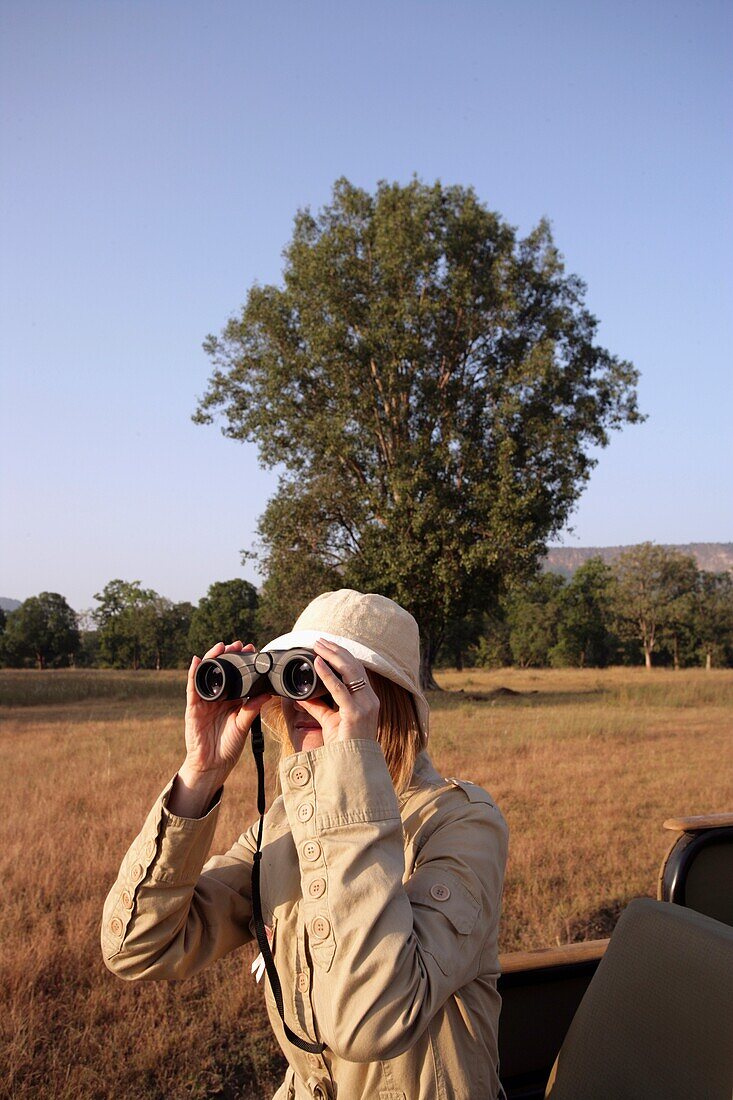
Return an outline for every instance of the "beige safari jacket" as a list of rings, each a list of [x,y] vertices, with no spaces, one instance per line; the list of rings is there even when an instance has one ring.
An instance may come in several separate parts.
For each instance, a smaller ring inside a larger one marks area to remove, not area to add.
[[[508,842],[508,824],[488,793],[471,783],[439,777],[425,750],[418,758],[409,790],[398,800],[378,742],[351,739],[289,756],[279,764],[282,792],[265,817],[261,895],[264,920],[273,931],[272,948],[282,986],[287,1022],[301,1036],[327,1044],[323,1056],[308,1054],[288,1043],[266,978],[262,983],[271,1025],[290,1065],[276,1100],[373,1100],[493,1100],[504,1095],[498,1077],[497,1033],[500,1007],[497,935]],[[214,832],[221,791],[204,818],[186,819],[172,815],[166,807],[172,779],[155,803],[124,860],[104,908],[101,936],[104,963],[122,979],[181,980],[254,938],[250,877],[257,829],[253,825],[226,854],[206,860]]]

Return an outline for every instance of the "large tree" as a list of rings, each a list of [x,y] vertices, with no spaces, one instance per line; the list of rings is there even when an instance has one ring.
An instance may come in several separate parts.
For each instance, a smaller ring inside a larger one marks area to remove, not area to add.
[[[665,638],[672,643],[678,636],[687,598],[695,586],[697,571],[695,560],[691,557],[665,547],[647,542],[631,547],[618,556],[613,566],[616,581],[615,594],[616,623],[620,634],[641,644],[648,670],[652,667],[653,654]]]
[[[550,656],[553,664],[604,667],[612,662],[619,644],[612,631],[614,596],[614,577],[612,569],[599,557],[591,557],[577,569],[559,597],[559,620],[557,630],[558,642]]]
[[[555,573],[548,572],[540,575],[530,582],[517,587],[504,601],[506,621],[509,633],[509,645],[513,662],[521,668],[547,666],[550,662],[550,653],[557,646],[561,600],[565,585],[564,578]]]
[[[666,582],[669,598],[662,620],[662,639],[671,655],[675,671],[681,667],[681,653],[694,651],[695,647],[694,635],[695,625],[695,593],[698,582],[698,570],[695,557],[675,552],[668,562],[666,572]]]
[[[485,608],[506,584],[532,569],[548,538],[561,530],[594,465],[596,448],[607,444],[610,430],[640,419],[636,401],[637,370],[594,343],[598,320],[582,305],[586,286],[576,275],[567,275],[546,218],[523,239],[496,213],[482,205],[472,188],[424,184],[415,178],[406,187],[381,181],[373,195],[342,178],[336,182],[331,203],[314,216],[307,208],[296,213],[293,236],[284,253],[283,286],[253,285],[241,312],[204,343],[214,369],[194,419],[205,424],[221,411],[226,436],[258,443],[260,462],[286,470],[260,522],[261,567],[271,577],[294,555],[347,586],[383,592],[411,610],[420,625],[425,686],[432,682],[432,661],[449,622]],[[289,569],[289,598],[295,613],[303,606],[302,571]]]
[[[194,608],[189,602],[174,603],[151,589],[143,589],[139,581],[128,582],[120,579],[111,580],[95,598],[100,605],[89,616],[98,626],[91,648],[94,655],[98,654],[102,663],[120,668],[152,668],[156,669],[185,666],[190,658],[188,646],[188,633]]]
[[[127,582],[121,579],[115,579],[107,583],[102,591],[94,596],[99,605],[92,614],[98,626],[99,651],[102,662],[113,667],[129,667],[137,670],[143,664],[145,648],[150,645],[151,624],[158,595],[154,590],[141,588],[140,581]]]
[[[699,571],[694,602],[694,637],[704,657],[706,669],[710,670],[714,663],[722,665],[729,663],[733,654],[733,575],[728,572],[716,572]]]
[[[254,640],[255,628],[255,618],[258,602],[257,590],[249,581],[238,579],[213,583],[192,614],[188,638],[190,651],[202,655],[220,640],[228,644],[236,640],[242,640],[245,644]]]
[[[192,616],[194,612],[193,605],[187,601],[175,603],[162,596],[157,597],[142,610],[142,638],[141,657],[143,666],[157,669],[186,666],[190,660],[190,653],[188,645],[188,635]]]
[[[3,646],[7,662],[13,664],[21,663],[25,657],[32,657],[39,669],[44,669],[50,665],[63,665],[72,664],[81,644],[75,613],[61,594],[42,591],[38,596],[29,597],[14,611],[9,615],[3,639]]]

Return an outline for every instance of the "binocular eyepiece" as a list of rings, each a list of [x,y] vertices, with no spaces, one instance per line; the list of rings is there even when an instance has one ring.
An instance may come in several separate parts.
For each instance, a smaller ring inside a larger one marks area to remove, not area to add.
[[[231,700],[269,693],[299,700],[328,696],[329,705],[333,705],[327,688],[316,672],[314,667],[315,651],[307,648],[296,648],[287,650],[229,653],[203,660],[196,671],[195,685],[198,695],[206,701]]]

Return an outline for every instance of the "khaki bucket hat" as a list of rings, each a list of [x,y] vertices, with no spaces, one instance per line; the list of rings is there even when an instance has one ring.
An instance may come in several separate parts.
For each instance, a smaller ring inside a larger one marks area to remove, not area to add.
[[[352,589],[342,589],[317,596],[301,613],[291,631],[267,643],[262,650],[278,650],[299,647],[311,648],[316,639],[320,637],[336,642],[358,659],[364,666],[406,689],[413,695],[421,731],[427,740],[429,723],[429,706],[420,688],[420,664],[419,629],[413,616],[393,600],[377,593],[362,593]]]

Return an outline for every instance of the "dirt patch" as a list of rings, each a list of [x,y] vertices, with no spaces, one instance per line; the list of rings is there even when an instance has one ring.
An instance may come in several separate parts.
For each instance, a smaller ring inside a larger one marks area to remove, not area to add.
[[[560,933],[560,937],[563,943],[576,943],[592,940],[609,938],[630,899],[624,899],[616,898],[608,901],[584,915],[564,921]]]
[[[485,692],[469,692],[464,689],[460,689],[456,694],[460,694],[465,699],[473,701],[491,701],[503,698],[521,698],[529,696],[535,696],[539,694],[538,690],[520,691],[503,686],[500,686],[496,688]]]

